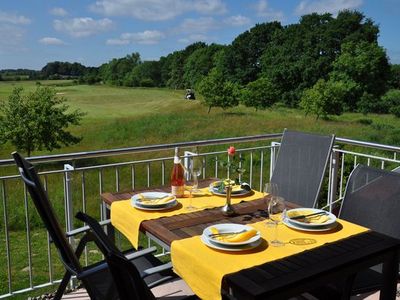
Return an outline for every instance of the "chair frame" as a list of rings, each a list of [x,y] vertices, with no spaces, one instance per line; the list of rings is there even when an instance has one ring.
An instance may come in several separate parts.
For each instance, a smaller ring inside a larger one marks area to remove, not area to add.
[[[327,135],[317,135],[317,134],[294,131],[285,129],[282,138],[277,158],[274,165],[274,169],[271,175],[270,181],[275,183],[275,177],[276,175],[275,170],[277,166],[281,160],[285,158],[280,155],[282,147],[286,147],[285,141],[286,141],[289,135],[293,134],[297,134],[307,136],[326,138],[330,138],[329,149],[326,154],[324,158],[325,163],[322,169],[322,172],[313,201],[311,207],[316,207],[320,194],[325,175],[326,171],[332,151],[333,146],[335,141],[335,136],[334,134],[326,136]],[[286,199],[288,200],[293,202],[293,199]],[[301,205],[305,205],[302,202]]]
[[[61,298],[72,276],[76,276],[76,278],[82,281],[91,299],[98,299],[98,295],[96,294],[90,281],[89,277],[102,272],[109,272],[109,268],[107,262],[103,260],[88,266],[84,267],[80,264],[79,259],[88,242],[94,242],[100,250],[104,245],[93,233],[89,228],[78,230],[68,236],[63,231],[57,219],[53,209],[48,199],[47,194],[43,187],[34,167],[17,152],[13,152],[12,154],[20,173],[21,177],[24,182],[40,216],[45,226],[49,233],[51,240],[55,245],[60,255],[61,260],[66,270],[61,282],[54,297],[57,300]],[[156,251],[156,247],[151,247],[143,250],[130,253],[125,256],[128,260],[140,259],[145,260],[147,256]],[[75,252],[66,238],[80,233],[84,233],[77,246]],[[111,296],[116,294],[115,289],[115,282],[112,281],[107,289],[105,299],[111,298]],[[168,263],[154,268],[165,270],[172,268]],[[155,273],[148,273],[147,277]]]

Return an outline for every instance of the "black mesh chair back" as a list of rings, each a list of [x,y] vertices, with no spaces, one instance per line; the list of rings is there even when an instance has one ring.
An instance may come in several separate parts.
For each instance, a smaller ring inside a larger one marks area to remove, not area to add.
[[[342,206],[339,215],[340,218],[369,228],[373,230],[396,238],[400,238],[400,173],[378,169],[362,165],[358,165],[351,174],[348,180]]]
[[[66,269],[66,272],[58,289],[54,299],[60,299],[72,275],[74,275],[82,281],[91,299],[117,299],[117,293],[110,273],[108,269],[108,265],[104,262],[99,262],[89,266],[82,267],[78,258],[84,249],[86,242],[90,240],[90,235],[85,235],[81,240],[76,251],[73,250],[66,237],[65,233],[62,229],[57,219],[52,206],[37,174],[33,166],[20,155],[16,151],[12,154],[18,168],[21,176],[27,187],[28,191],[39,214],[45,226],[48,231],[52,241],[60,254],[61,259]]]
[[[80,263],[65,236],[65,233],[62,229],[56,217],[52,207],[43,188],[40,180],[33,166],[15,151],[12,155],[19,169],[20,174],[27,187],[28,191],[41,218],[48,232],[58,251],[65,266],[73,271],[78,272],[82,270]]]
[[[139,271],[134,264],[127,259],[114,245],[108,242],[108,238],[95,219],[79,211],[76,216],[79,219],[87,223],[93,231],[97,238],[100,244],[99,247],[104,255],[109,266],[110,271],[112,275],[119,294],[119,299],[125,300],[152,300],[156,299],[143,279]]]
[[[283,135],[274,170],[270,181],[277,184],[278,188],[278,194],[283,197],[288,201],[292,202],[304,207],[315,207],[317,203],[326,169],[332,149],[335,137],[332,135],[326,136],[285,130]]]

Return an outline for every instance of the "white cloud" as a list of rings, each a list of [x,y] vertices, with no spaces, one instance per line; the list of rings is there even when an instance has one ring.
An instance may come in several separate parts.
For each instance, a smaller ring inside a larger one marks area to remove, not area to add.
[[[203,17],[196,19],[188,18],[183,21],[179,27],[179,31],[189,33],[205,33],[211,30],[215,29],[219,27],[219,24],[211,17]]]
[[[125,33],[121,34],[120,38],[116,39],[110,39],[106,41],[107,46],[108,45],[126,45],[132,43],[142,44],[147,45],[151,45],[159,43],[159,41],[165,37],[164,33],[161,32],[156,30],[146,30],[142,32],[130,33]]]
[[[130,41],[129,40],[119,39],[108,39],[106,42],[107,45],[126,45],[130,43]]]
[[[162,21],[172,19],[187,12],[196,12],[202,14],[221,14],[226,12],[226,6],[222,0],[99,0],[90,6],[92,11],[103,14],[107,16],[120,16],[122,15],[131,16],[137,19],[149,21]]]
[[[55,7],[50,10],[50,14],[54,15],[55,16],[60,16],[62,17],[68,15],[68,12],[64,9],[60,7]]]
[[[67,44],[60,39],[52,37],[44,37],[39,40],[39,43],[46,45],[64,45]]]
[[[193,5],[193,9],[198,12],[204,14],[221,14],[226,13],[227,9],[224,3],[220,0],[204,0],[200,1],[192,1],[191,5]]]
[[[224,20],[224,23],[233,26],[241,26],[246,25],[250,23],[250,19],[246,17],[241,15],[236,15],[238,16],[233,16],[229,17]]]
[[[270,21],[283,21],[284,19],[284,14],[282,11],[278,11],[271,8],[268,3],[267,0],[259,0],[257,4],[254,7],[258,16],[267,18]]]
[[[307,0],[305,1],[301,1],[295,10],[296,15],[302,15],[312,13],[314,12],[319,13],[330,13],[335,16],[340,10],[349,9],[354,9],[358,8],[363,4],[363,0],[327,0],[311,1]]]
[[[85,37],[107,31],[113,28],[113,23],[110,19],[106,18],[97,20],[95,20],[89,17],[82,18],[77,18],[62,20],[54,20],[53,27],[54,25],[55,30],[66,33],[74,37]]]
[[[26,25],[31,23],[31,21],[30,19],[26,17],[21,15],[17,15],[16,13],[10,13],[3,11],[0,10],[0,23],[8,23],[18,25]]]

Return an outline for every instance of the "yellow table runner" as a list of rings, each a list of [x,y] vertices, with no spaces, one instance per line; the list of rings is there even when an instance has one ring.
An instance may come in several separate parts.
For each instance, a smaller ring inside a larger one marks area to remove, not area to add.
[[[269,246],[265,240],[271,240],[273,232],[273,228],[266,226],[266,221],[250,224],[249,225],[260,231],[261,235],[264,240],[260,246],[253,250],[241,252],[227,252],[214,250],[204,245],[199,236],[178,240],[173,242],[171,248],[171,258],[173,265],[174,271],[186,281],[191,288],[201,299],[209,300],[221,299],[221,285],[223,276],[243,269],[273,261],[317,247],[329,242],[333,242],[357,234],[367,231],[369,229],[342,220],[338,220],[339,224],[336,231],[322,232],[302,232],[291,229],[282,224],[278,226],[278,238],[286,243],[284,246],[280,247]],[[296,245],[288,243],[291,239],[307,238],[316,240],[316,243],[308,245]]]
[[[213,195],[208,191],[208,187],[200,190],[203,192],[195,195],[192,199],[192,205],[197,208],[193,210],[188,210],[187,207],[190,203],[190,198],[188,197],[177,199],[179,203],[177,206],[169,210],[161,211],[149,211],[137,209],[131,205],[131,200],[116,201],[111,204],[111,222],[113,226],[126,236],[135,248],[138,248],[139,234],[139,228],[142,221],[182,214],[203,210],[208,208],[221,207],[226,204],[226,197]],[[244,201],[249,201],[261,198],[264,195],[260,192],[254,191],[254,193],[248,196],[243,197],[231,197],[231,203],[234,204]]]

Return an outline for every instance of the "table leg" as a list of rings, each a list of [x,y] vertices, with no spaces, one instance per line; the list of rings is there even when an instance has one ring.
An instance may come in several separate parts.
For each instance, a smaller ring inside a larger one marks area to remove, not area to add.
[[[382,273],[383,277],[383,284],[382,289],[380,295],[380,300],[392,299],[396,299],[397,283],[398,274],[399,270],[399,261],[398,252],[395,248],[388,256],[383,265]]]

